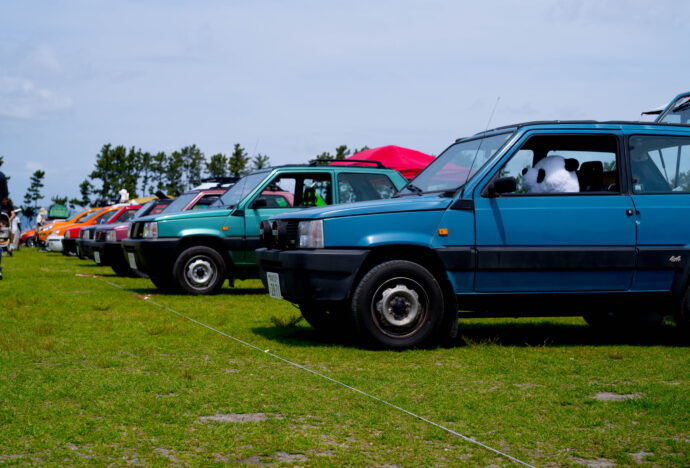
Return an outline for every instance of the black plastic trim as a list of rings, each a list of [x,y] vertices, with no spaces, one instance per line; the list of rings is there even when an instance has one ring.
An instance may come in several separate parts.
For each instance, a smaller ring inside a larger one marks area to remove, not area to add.
[[[451,205],[450,209],[453,210],[470,211],[474,211],[474,207],[475,207],[473,199],[458,199]]]
[[[461,247],[457,248],[447,248],[435,249],[444,266],[449,271],[458,271],[473,270],[476,268],[477,260],[477,249],[470,247]]]
[[[493,247],[481,247],[477,249],[477,270],[571,270],[592,269],[596,270],[627,269],[631,270],[635,268],[635,247],[609,247],[603,248],[587,246],[580,246],[576,247],[535,248],[527,247],[515,248]]]

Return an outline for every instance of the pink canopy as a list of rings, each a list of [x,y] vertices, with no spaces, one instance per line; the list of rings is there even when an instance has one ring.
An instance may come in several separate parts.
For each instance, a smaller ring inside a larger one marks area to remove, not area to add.
[[[435,160],[433,156],[414,150],[392,145],[380,147],[366,150],[355,154],[343,160],[340,164],[344,164],[349,159],[378,161],[382,163],[385,167],[394,169],[401,173],[408,180],[413,178],[432,161]]]

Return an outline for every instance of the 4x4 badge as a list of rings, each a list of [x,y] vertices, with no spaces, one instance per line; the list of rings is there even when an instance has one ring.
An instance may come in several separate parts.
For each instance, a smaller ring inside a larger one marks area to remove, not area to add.
[[[670,262],[673,263],[679,263],[681,261],[681,257],[680,255],[678,256],[671,256],[669,259]]]

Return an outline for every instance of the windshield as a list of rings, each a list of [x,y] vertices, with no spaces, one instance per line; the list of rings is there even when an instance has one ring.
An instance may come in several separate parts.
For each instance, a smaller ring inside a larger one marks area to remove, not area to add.
[[[210,206],[210,208],[234,208],[246,196],[263,181],[270,172],[263,171],[261,172],[248,175],[242,178]]]
[[[99,216],[105,209],[101,209],[94,212],[92,212],[91,216],[83,220],[79,220],[80,223],[85,223],[90,221]]]
[[[197,191],[193,193],[185,193],[179,196],[173,200],[167,208],[165,213],[172,213],[182,211],[186,205],[192,201],[197,195]]]
[[[675,123],[686,124],[690,123],[690,96],[684,96],[675,101],[670,107],[670,110],[662,116],[661,122],[666,123]]]
[[[402,196],[430,192],[441,192],[458,189],[466,183],[501,147],[513,133],[504,133],[483,138],[458,142],[447,149],[440,155],[412,181],[399,192],[398,196]]]

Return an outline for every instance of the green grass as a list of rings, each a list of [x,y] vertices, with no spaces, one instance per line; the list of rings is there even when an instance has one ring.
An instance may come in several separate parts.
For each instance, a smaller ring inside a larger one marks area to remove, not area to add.
[[[453,347],[399,352],[373,351],[359,347],[355,341],[326,339],[297,318],[300,312],[288,303],[268,298],[258,281],[244,281],[214,297],[159,295],[143,301],[139,296],[158,293],[147,279],[120,278],[91,262],[25,249],[2,261],[5,277],[0,287],[0,464],[219,464],[329,466],[511,466],[511,461],[373,400],[271,357],[270,352],[374,395],[536,466],[601,466],[607,462],[620,465],[690,466],[690,355],[686,340],[672,324],[646,339],[597,335],[578,318],[462,320],[459,338]],[[185,319],[149,301],[168,307],[270,353],[257,351]],[[624,401],[601,401],[592,397],[603,392],[635,396]],[[103,275],[99,278],[79,277],[75,274]],[[103,279],[128,289],[118,290]]]

